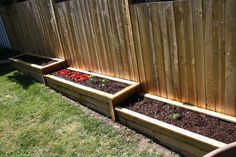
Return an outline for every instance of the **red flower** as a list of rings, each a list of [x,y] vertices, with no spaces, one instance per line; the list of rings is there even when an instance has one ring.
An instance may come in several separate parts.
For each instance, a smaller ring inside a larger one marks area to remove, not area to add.
[[[75,78],[75,82],[81,82],[85,81],[89,79],[89,76],[85,74],[81,75],[79,75],[79,76]]]
[[[69,70],[65,69],[55,72],[56,76],[57,75],[63,76],[70,72]]]
[[[67,74],[66,77],[66,78],[70,79],[74,79],[78,77],[80,74],[79,72],[71,72]]]

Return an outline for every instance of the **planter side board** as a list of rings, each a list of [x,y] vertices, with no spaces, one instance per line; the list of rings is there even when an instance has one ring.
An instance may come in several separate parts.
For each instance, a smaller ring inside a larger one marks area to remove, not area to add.
[[[46,75],[45,78],[46,85],[57,91],[61,92],[61,93],[70,98],[81,103],[81,104],[90,108],[104,115],[111,117],[109,104],[110,100],[108,97],[104,96],[105,97],[100,97],[100,96],[88,91],[89,90],[82,89],[74,86],[71,84],[65,82],[67,81],[63,81],[59,79],[49,75]]]
[[[30,76],[39,82],[44,83],[44,80],[41,69],[36,68],[25,64],[20,63],[10,59],[10,64],[18,70],[25,74]]]
[[[100,96],[89,92],[83,89],[81,89],[72,85],[72,84],[67,83],[61,79],[60,78],[56,78],[52,76],[48,75],[45,76],[45,79],[46,85],[57,91],[61,92],[61,93],[70,98],[81,103],[81,104],[90,108],[102,114],[110,117],[111,116],[110,111],[109,102],[109,98],[107,97],[100,97]]]
[[[25,74],[30,76],[39,82],[44,83],[45,85],[45,83],[44,79],[43,74],[47,74],[51,72],[62,68],[66,66],[66,62],[63,60],[51,58],[57,62],[44,66],[41,66],[24,62],[14,58],[9,58],[10,63],[17,69]]]
[[[160,121],[143,115],[124,108],[120,108],[118,107],[114,110],[116,110],[117,120],[127,126],[147,135],[157,140],[161,143],[167,146],[168,146],[174,150],[186,156],[197,157],[203,156],[204,155],[215,149],[220,147],[225,146],[225,144],[215,140],[206,137],[177,127]]]
[[[52,75],[46,75],[44,76],[46,84],[47,85],[52,88],[75,100],[88,107],[102,114],[112,118],[115,122],[116,118],[114,108],[118,103],[119,102],[126,98],[130,95],[137,91],[139,84],[134,82],[132,83],[127,87],[116,94],[113,95],[105,92],[94,89],[65,80],[54,76]]]

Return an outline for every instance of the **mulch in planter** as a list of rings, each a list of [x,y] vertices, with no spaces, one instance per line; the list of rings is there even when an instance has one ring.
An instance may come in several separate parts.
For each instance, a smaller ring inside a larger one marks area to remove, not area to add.
[[[15,58],[25,62],[32,64],[41,65],[39,66],[44,66],[48,65],[52,63],[54,63],[57,61],[46,58],[35,56],[27,55],[23,55]]]
[[[131,110],[145,115],[162,121],[179,127],[199,134],[203,135],[222,142],[227,144],[236,141],[236,124],[234,123],[228,122],[209,116],[192,111],[191,111],[187,109],[172,105],[168,104],[155,100],[138,96],[134,96],[121,105]]]
[[[74,78],[69,78],[65,76],[67,75],[57,75],[55,71],[52,75],[68,80],[73,82],[76,83],[89,87],[105,92],[112,94],[114,94],[120,91],[128,86],[127,84],[120,82],[115,81],[93,76],[93,78],[92,79],[88,79],[84,81],[76,82]],[[80,71],[80,75],[86,75],[88,74],[81,73]],[[68,70],[71,72],[75,72],[77,71]],[[89,78],[92,75],[88,75]]]

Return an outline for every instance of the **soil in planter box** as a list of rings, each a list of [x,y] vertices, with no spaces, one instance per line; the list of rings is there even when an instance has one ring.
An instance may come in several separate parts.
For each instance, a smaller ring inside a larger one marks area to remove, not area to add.
[[[79,82],[77,82],[73,79],[68,79],[67,77],[63,76],[59,76],[55,73],[52,73],[52,75],[68,80],[73,82],[76,83],[89,87],[105,92],[112,94],[114,94],[120,91],[128,86],[129,85],[124,83],[111,80],[109,80],[105,79],[105,84],[104,82],[104,78],[97,77],[93,77],[92,82],[91,79],[85,81]],[[70,72],[76,72],[71,70],[70,70]],[[83,74],[85,73],[81,73],[79,74]],[[89,75],[88,75],[89,77],[91,76]]]
[[[145,115],[162,121],[179,127],[199,134],[209,137],[222,142],[224,143],[228,143],[235,142],[236,140],[236,124],[229,122],[224,121],[219,119],[202,114],[183,108],[168,104],[159,101],[141,97],[140,96],[136,96],[131,98],[122,104],[122,105],[131,110]]]
[[[25,62],[32,64],[41,65],[39,66],[44,66],[48,65],[52,63],[55,63],[56,61],[46,58],[34,56],[28,55],[23,55],[15,58]]]

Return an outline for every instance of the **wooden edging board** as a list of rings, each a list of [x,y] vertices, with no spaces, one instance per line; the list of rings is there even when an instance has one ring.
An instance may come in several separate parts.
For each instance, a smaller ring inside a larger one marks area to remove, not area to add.
[[[61,68],[65,66],[66,66],[66,64],[65,60],[54,58],[47,57],[35,55],[33,54],[22,54],[11,58],[9,58],[9,62],[17,69],[22,72],[28,75],[29,75],[38,81],[42,83],[45,83],[43,75],[44,74],[50,73],[50,72]],[[37,65],[22,61],[16,58],[24,55],[27,55],[39,57],[47,59],[51,59],[52,60],[56,62],[43,66]]]
[[[119,107],[115,107],[116,117],[117,120],[126,125],[157,140],[161,143],[170,147],[174,150],[179,152],[184,155],[194,157],[194,156],[199,157],[204,155],[215,149],[225,146],[226,144],[221,142],[190,131],[186,130],[170,124],[161,121],[144,115],[130,110],[125,108]],[[145,97],[153,99],[186,108],[187,109],[205,114],[231,122],[235,123],[235,117],[232,117],[225,115],[202,109],[197,108],[192,106],[185,105],[181,103],[166,99],[165,99],[148,94],[144,94]]]
[[[75,83],[55,76],[49,74],[44,76],[47,85],[52,88],[67,95],[68,96],[73,98],[80,102],[80,103],[90,107],[94,109],[95,110],[107,109],[108,108],[110,112],[108,116],[112,116],[111,117],[115,122],[115,117],[114,107],[120,102],[137,91],[139,87],[139,83],[131,81],[116,78],[102,75],[94,73],[76,69],[70,68],[67,69],[71,70],[91,75],[103,78],[128,84],[128,86],[115,94],[111,94],[98,90]],[[104,115],[107,112],[103,112]],[[97,106],[97,108],[94,107]],[[101,102],[103,103],[98,103]]]

